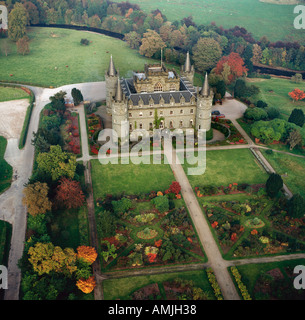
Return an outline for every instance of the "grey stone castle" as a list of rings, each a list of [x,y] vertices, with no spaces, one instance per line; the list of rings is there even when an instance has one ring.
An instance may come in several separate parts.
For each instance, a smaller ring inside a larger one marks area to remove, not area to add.
[[[178,128],[183,129],[190,128],[210,130],[211,126],[211,114],[213,95],[213,91],[209,88],[207,73],[202,88],[199,90],[194,88],[193,82],[194,78],[194,67],[191,65],[189,53],[187,53],[186,62],[181,68],[180,75],[174,70],[167,69],[162,62],[160,64],[146,65],[143,72],[134,72],[132,78],[120,78],[119,73],[114,66],[114,62],[111,55],[109,67],[105,74],[106,84],[106,101],[107,111],[112,117],[112,128],[118,133],[118,137],[128,136],[128,132],[138,129],[153,130],[156,124],[155,119],[158,118],[159,128],[177,129]]]

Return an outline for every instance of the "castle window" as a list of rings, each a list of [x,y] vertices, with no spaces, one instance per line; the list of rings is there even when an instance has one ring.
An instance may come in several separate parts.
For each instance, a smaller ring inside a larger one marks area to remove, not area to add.
[[[173,129],[173,121],[170,121],[169,125],[170,129]]]
[[[142,117],[143,115],[143,113],[141,111],[139,114],[139,117]]]
[[[179,125],[180,128],[184,127],[183,126],[183,122],[184,121],[180,120]]]
[[[153,123],[149,123],[149,130],[153,130]]]
[[[139,125],[140,130],[141,129],[143,129],[143,124],[141,122]]]
[[[170,110],[170,115],[173,115],[174,113],[174,111],[172,110]]]
[[[160,111],[160,115],[163,115],[163,111]]]
[[[190,122],[190,127],[193,127],[193,119],[191,119]]]
[[[159,82],[157,83],[156,83],[154,87],[154,91],[163,91],[163,88],[161,83]]]
[[[161,121],[160,124],[159,128],[162,129],[164,128],[164,121]]]
[[[180,112],[180,114],[183,114],[183,109],[181,109]]]
[[[170,91],[176,91],[176,87],[175,84],[171,84],[170,87]]]
[[[131,118],[132,117],[132,113],[129,113],[129,117]]]
[[[194,113],[194,109],[190,109],[190,114],[193,114]]]
[[[151,110],[149,114],[151,116],[153,116],[153,112]]]

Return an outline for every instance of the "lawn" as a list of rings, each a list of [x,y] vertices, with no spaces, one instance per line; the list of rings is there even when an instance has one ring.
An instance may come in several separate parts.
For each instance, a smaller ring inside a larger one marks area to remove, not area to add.
[[[0,102],[8,101],[13,100],[24,99],[29,98],[29,96],[24,90],[17,88],[0,86]]]
[[[160,295],[162,300],[166,299],[163,283],[178,278],[182,280],[191,280],[194,282],[194,286],[199,287],[205,292],[209,292],[212,297],[213,295],[212,290],[207,278],[207,273],[203,270],[198,271],[190,271],[171,273],[166,273],[155,275],[149,275],[133,277],[129,277],[117,279],[112,279],[103,281],[103,285],[104,295],[105,300],[113,300],[117,299],[124,300],[131,300],[131,296],[133,292],[145,286],[156,283],[158,284],[160,291]]]
[[[173,174],[169,165],[163,164],[141,164],[137,165],[132,163],[128,164],[111,164],[103,165],[97,160],[91,160],[92,168],[92,175],[94,195],[95,199],[102,197],[108,194],[116,195],[124,193],[130,195],[148,193],[151,191],[165,191],[175,179]]]
[[[119,69],[121,76],[132,76],[132,71],[137,70],[144,70],[144,63],[155,63],[156,61],[142,56],[135,50],[133,50],[123,41],[99,34],[82,31],[54,28],[35,28],[28,28],[28,35],[30,39],[30,54],[23,56],[16,53],[16,47],[14,43],[10,42],[11,48],[11,52],[8,57],[0,56],[0,80],[28,83],[35,85],[49,87],[49,86],[58,87],[66,84],[87,82],[104,81],[105,71],[108,69],[110,56],[112,53],[116,68]],[[90,42],[89,46],[81,46],[79,41],[83,38],[87,38]],[[196,81],[201,84],[201,77],[196,74]],[[0,38],[0,45],[4,40]]]
[[[305,159],[280,153],[274,152],[271,155],[264,152],[264,155],[273,167],[276,172],[282,176],[284,182],[290,190],[294,193],[300,193],[305,198]]]
[[[288,94],[296,88],[298,88],[304,91],[305,89],[305,82],[299,83],[295,83],[287,79],[272,78],[270,79],[253,79],[247,80],[252,84],[260,88],[260,93],[254,97],[253,101],[262,100],[266,102],[269,106],[278,108],[283,118],[288,119],[291,113],[294,108],[305,108],[305,101],[293,102],[293,101]]]
[[[7,140],[4,137],[0,136],[0,193],[1,193],[9,187],[11,183],[12,175],[13,171],[11,166],[4,160],[4,156],[7,144]]]
[[[217,26],[222,26],[226,28],[233,27],[237,25],[245,28],[252,33],[254,37],[258,39],[265,35],[272,41],[293,39],[298,39],[304,42],[304,31],[294,29],[293,22],[296,15],[293,14],[294,5],[277,5],[260,2],[259,0],[221,0],[217,1],[211,0],[193,0],[189,1],[181,0],[169,1],[158,0],[154,1],[148,0],[133,0],[132,3],[139,4],[142,9],[148,14],[153,10],[158,9],[162,11],[170,21],[180,20],[185,17],[192,16],[197,24],[209,24],[214,21]],[[126,0],[120,0],[117,2],[122,2]]]
[[[263,169],[255,160],[250,150],[246,149],[238,149],[234,150],[228,150],[206,151],[206,170],[204,174],[200,175],[189,175],[188,178],[193,188],[200,185],[227,186],[232,183],[236,183],[261,184],[265,183],[268,177],[267,173]],[[183,166],[185,170],[190,166],[186,162]]]

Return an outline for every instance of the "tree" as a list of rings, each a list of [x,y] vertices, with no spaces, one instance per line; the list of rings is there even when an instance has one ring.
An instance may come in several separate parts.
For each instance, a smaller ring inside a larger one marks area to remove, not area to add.
[[[51,102],[52,109],[55,111],[60,111],[64,112],[66,108],[65,105],[65,97],[67,93],[63,91],[59,91],[53,96],[52,96],[49,98]]]
[[[72,97],[74,101],[74,105],[77,106],[82,102],[84,101],[83,96],[80,90],[75,88],[73,88],[71,92]]]
[[[8,31],[8,35],[11,40],[15,42],[22,38],[26,35],[27,14],[27,13],[24,7],[21,3],[15,3],[14,7],[10,13],[8,17],[8,24],[9,26]]]
[[[33,266],[34,271],[38,273],[38,275],[47,274],[53,271],[59,273],[63,273],[69,275],[76,271],[76,254],[72,248],[61,249],[59,246],[55,246],[51,243],[43,243],[37,242],[34,246],[30,247],[28,251],[29,261]]]
[[[179,194],[181,190],[181,186],[180,186],[179,182],[175,181],[173,181],[169,188],[169,191],[170,193]]]
[[[26,36],[25,36],[21,38],[16,42],[17,50],[18,53],[23,55],[28,54],[29,54],[30,51],[29,46],[29,38]]]
[[[195,65],[196,69],[197,69],[202,72],[208,71],[215,67],[221,56],[222,52],[221,48],[218,42],[215,40],[211,38],[200,38],[195,46],[194,45],[193,52],[193,58]]]
[[[290,150],[293,150],[295,146],[300,145],[301,145],[303,140],[302,137],[302,136],[299,131],[295,129],[295,130],[290,131],[289,136],[286,141],[290,146]]]
[[[258,121],[259,120],[263,120],[268,118],[268,115],[266,111],[260,108],[256,107],[252,108],[247,108],[244,114],[244,118],[250,120]]]
[[[48,197],[49,188],[48,187],[46,183],[36,182],[37,183],[27,185],[23,191],[24,196],[23,200],[23,204],[27,206],[28,213],[33,216],[35,216],[39,214],[43,214],[51,210],[52,204]]]
[[[76,167],[76,156],[63,151],[59,144],[54,146],[50,146],[50,152],[42,153],[38,154],[37,159],[38,168],[47,173],[51,176],[52,180],[55,181],[59,179],[60,177],[65,176],[72,179],[74,178]]]
[[[294,123],[295,124],[301,127],[303,127],[303,126],[305,122],[305,116],[303,110],[294,108],[288,120],[288,122]]]
[[[2,54],[6,56],[7,57],[11,52],[11,46],[9,44],[8,39],[2,39],[0,43],[0,46]]]
[[[292,98],[294,102],[296,101],[303,100],[305,98],[305,94],[304,91],[301,90],[297,88],[295,89],[291,92],[288,93],[291,98]]]
[[[77,257],[78,259],[82,259],[88,263],[90,266],[95,261],[97,257],[97,253],[94,247],[86,246],[79,246],[77,249]]]
[[[126,34],[124,39],[127,43],[132,49],[139,49],[139,48],[141,44],[141,35],[134,31],[132,31]]]
[[[76,286],[83,292],[87,294],[93,291],[96,285],[96,280],[95,282],[94,276],[92,276],[87,279],[84,279],[82,278],[77,281]]]
[[[115,216],[110,212],[106,211],[102,211],[97,214],[97,230],[101,238],[110,237],[114,236],[116,234],[117,224],[117,220]]]
[[[169,201],[167,197],[165,196],[158,196],[152,200],[152,202],[155,206],[157,210],[161,213],[163,213],[169,210]]]
[[[148,29],[146,33],[143,34],[142,43],[142,44],[139,49],[140,54],[150,58],[157,52],[159,52],[161,49],[166,47],[166,45],[163,41],[161,37],[156,31]]]
[[[85,197],[82,190],[79,182],[74,180],[68,179],[66,177],[62,177],[60,180],[59,184],[56,189],[55,201],[59,207],[64,207],[68,209],[81,207],[84,203]]]
[[[268,107],[268,104],[265,102],[261,100],[258,100],[256,104],[257,107],[260,108],[264,108]]]
[[[304,216],[305,199],[299,194],[296,194],[289,200],[288,205],[288,213],[291,217],[296,218],[303,218]]]
[[[242,59],[238,53],[232,52],[231,52],[229,56],[224,56],[217,64],[215,71],[216,74],[222,74],[224,67],[225,64],[230,67],[230,72],[228,76],[227,76],[229,83],[231,83],[238,78],[241,77],[246,74],[248,70],[245,66],[244,64],[244,60]]]
[[[283,185],[283,181],[280,175],[275,173],[272,173],[269,177],[266,183],[266,191],[269,197],[273,198],[277,196],[278,192],[282,189]]]

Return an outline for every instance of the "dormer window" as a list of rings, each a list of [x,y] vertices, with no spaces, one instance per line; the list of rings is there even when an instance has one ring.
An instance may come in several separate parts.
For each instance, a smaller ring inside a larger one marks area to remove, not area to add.
[[[161,83],[159,82],[157,83],[156,83],[154,87],[154,91],[157,92],[163,91],[163,88]]]

